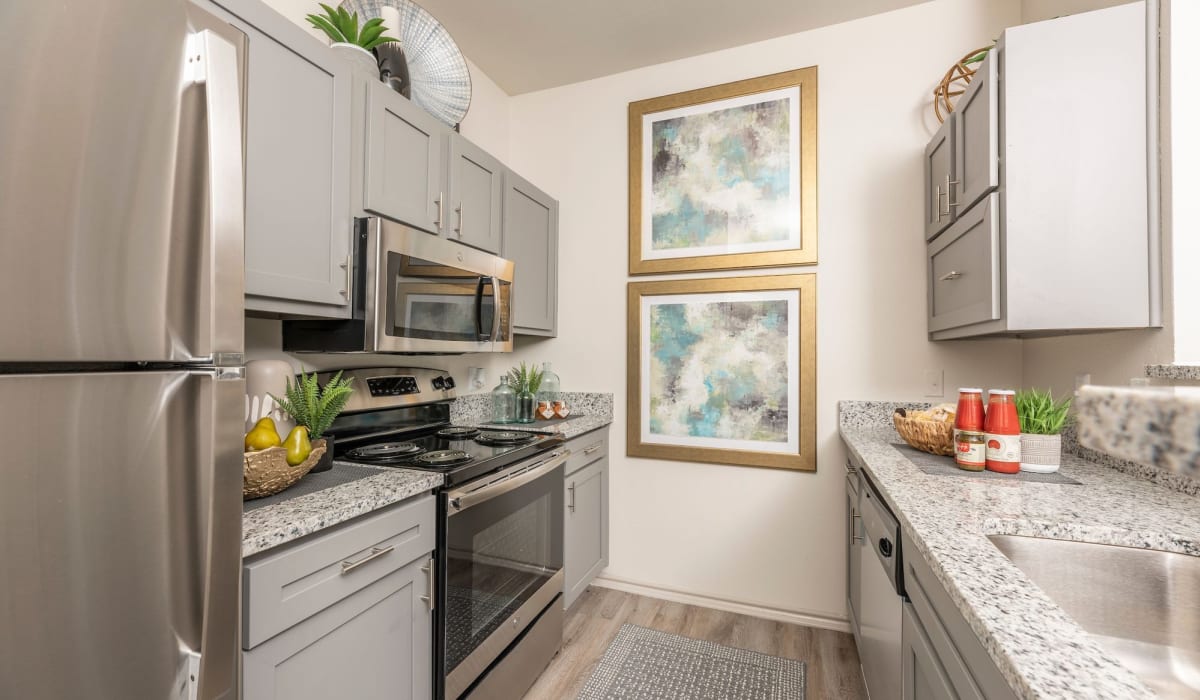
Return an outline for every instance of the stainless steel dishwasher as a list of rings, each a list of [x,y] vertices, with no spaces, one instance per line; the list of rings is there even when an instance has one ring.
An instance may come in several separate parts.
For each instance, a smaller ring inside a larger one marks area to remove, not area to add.
[[[859,597],[854,608],[858,627],[857,642],[866,685],[870,700],[899,700],[901,693],[902,668],[901,633],[904,592],[902,576],[899,525],[865,472],[860,470],[858,511],[861,530],[852,532],[852,537],[861,532],[863,539],[861,546],[851,548],[852,555],[858,555]]]

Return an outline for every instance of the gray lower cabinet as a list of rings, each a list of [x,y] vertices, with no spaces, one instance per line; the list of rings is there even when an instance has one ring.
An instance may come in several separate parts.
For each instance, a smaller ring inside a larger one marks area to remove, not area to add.
[[[445,149],[446,129],[437,119],[378,80],[366,80],[366,95],[365,135],[363,142],[365,169],[363,188],[363,208],[368,212],[404,223],[440,235],[445,229],[448,206],[445,183]]]
[[[902,628],[902,700],[956,700],[957,696],[954,691],[911,604],[905,602],[903,611]]]
[[[327,46],[259,0],[217,0],[225,12],[215,12],[246,35],[244,72],[245,174],[245,279],[246,309],[251,312],[288,313],[335,318],[350,317],[346,268],[351,248],[350,178],[351,174],[351,66]]]
[[[451,239],[476,248],[497,254],[501,252],[502,211],[505,168],[501,162],[459,134],[451,132],[448,137],[448,200],[452,209],[449,229],[446,235]]]
[[[322,700],[330,698],[429,700],[432,696],[433,665],[432,608],[436,509],[433,497],[426,494],[247,559],[243,568],[243,646],[242,699],[247,700]]]
[[[864,538],[859,509],[860,477],[858,470],[848,460],[846,469],[847,513],[847,609],[851,629],[857,644],[862,645],[861,630],[858,621],[862,598],[862,560],[861,551],[863,547]]]
[[[573,456],[567,465],[564,480],[565,501],[564,518],[564,608],[569,608],[608,562],[608,504],[609,498],[607,441],[608,427],[571,440],[568,444]]]
[[[512,171],[506,171],[504,180],[502,242],[501,256],[515,262],[512,308],[514,333],[555,337],[557,335],[558,202]]]

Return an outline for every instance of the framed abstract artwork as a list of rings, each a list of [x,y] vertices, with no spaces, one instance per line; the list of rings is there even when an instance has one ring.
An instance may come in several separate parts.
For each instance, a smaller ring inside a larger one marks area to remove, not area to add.
[[[628,288],[628,406],[627,451],[628,456],[810,471],[816,470],[815,419],[815,274],[630,282]]]
[[[817,67],[807,68],[629,103],[629,269],[630,275],[815,264],[817,260],[817,152]]]

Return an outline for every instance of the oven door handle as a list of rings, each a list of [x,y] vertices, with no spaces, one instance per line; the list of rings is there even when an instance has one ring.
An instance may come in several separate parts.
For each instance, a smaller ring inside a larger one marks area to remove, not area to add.
[[[448,493],[447,497],[451,516],[502,495],[531,482],[551,472],[565,463],[572,454],[566,449],[553,453],[550,458],[528,467],[519,467],[501,473],[486,484],[476,487],[467,486]]]

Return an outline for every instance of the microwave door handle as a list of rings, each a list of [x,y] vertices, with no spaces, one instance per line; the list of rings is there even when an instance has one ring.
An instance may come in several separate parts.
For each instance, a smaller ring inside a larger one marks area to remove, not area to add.
[[[482,314],[482,306],[483,290],[486,277],[480,276],[477,280],[475,295],[475,322],[477,339],[483,339]]]
[[[499,334],[500,304],[499,293],[500,295],[499,281],[497,277],[492,276],[486,278],[492,289],[493,307],[492,313],[493,317],[489,336],[486,339],[494,342]]]

